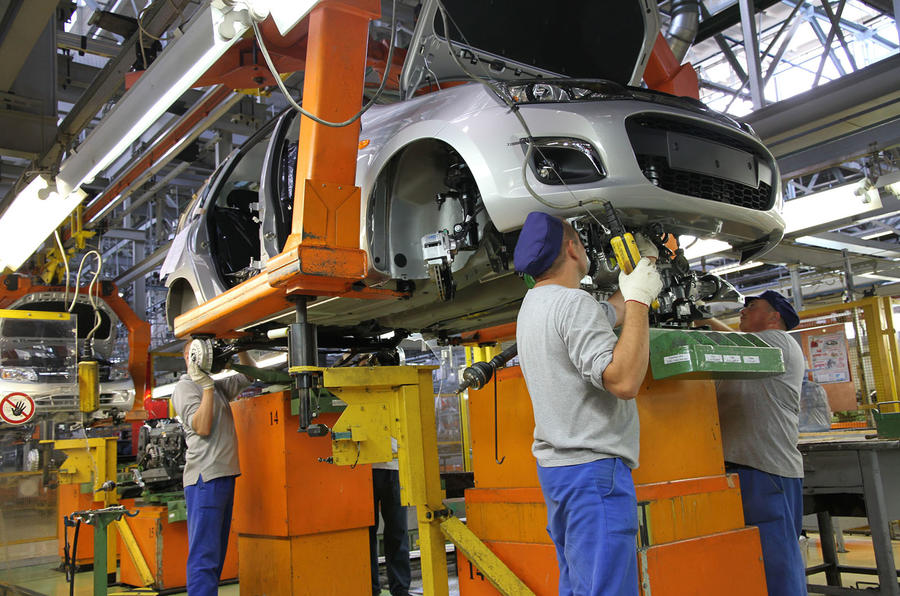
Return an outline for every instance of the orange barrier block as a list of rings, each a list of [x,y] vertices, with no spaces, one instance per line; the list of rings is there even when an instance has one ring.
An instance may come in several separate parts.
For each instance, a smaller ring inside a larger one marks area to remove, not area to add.
[[[333,465],[319,461],[332,455],[330,437],[311,437],[298,431],[298,417],[290,414],[289,392],[261,396],[233,402],[242,474],[236,482],[233,528],[237,533],[242,590],[255,594],[361,594],[371,589],[368,571],[368,528],[373,520],[371,467],[363,464],[355,468]],[[318,420],[332,427],[338,414],[322,414]]]
[[[718,534],[659,545],[639,552],[639,568],[641,572],[642,592],[645,596],[704,596],[712,594],[727,594],[731,596],[765,596],[767,592],[758,530],[755,526]]]
[[[552,544],[534,544],[517,542],[485,541],[486,545],[538,596],[555,596],[558,592],[559,574],[555,548]],[[495,596],[499,593],[478,570],[461,552],[457,551],[457,563],[460,594],[479,596]]]
[[[140,506],[136,517],[123,517],[130,528],[154,579],[152,588],[161,591],[186,586],[186,566],[188,550],[187,522],[181,521],[172,523],[168,523],[168,508],[161,506]],[[142,579],[125,546],[123,540],[119,536],[120,579],[121,583],[133,586],[143,586]],[[238,572],[237,535],[233,530],[230,534],[226,558],[221,577],[222,581],[237,578]]]
[[[737,476],[725,474],[714,383],[701,380],[654,380],[648,375],[636,400],[641,422],[640,467],[633,472],[639,509],[639,568],[645,594],[705,594],[730,593],[765,595],[766,589],[757,529],[745,529]],[[538,595],[558,593],[558,567],[555,550],[546,531],[546,510],[531,449],[534,424],[530,398],[519,367],[510,367],[498,372],[495,398],[493,382],[479,391],[470,391],[469,402],[475,488],[466,491],[467,525]],[[464,556],[458,555],[460,591],[464,596],[498,593]]]

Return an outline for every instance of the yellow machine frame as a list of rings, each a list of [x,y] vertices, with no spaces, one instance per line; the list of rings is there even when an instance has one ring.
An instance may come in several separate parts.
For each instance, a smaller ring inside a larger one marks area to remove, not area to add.
[[[893,317],[892,297],[870,297],[856,301],[806,309],[799,313],[801,320],[815,318],[849,310],[860,309],[865,323],[877,399],[877,403],[898,401],[897,383],[900,379],[900,354]],[[897,403],[879,406],[882,412],[895,412],[900,411]]]
[[[444,505],[438,464],[437,441],[433,400],[432,367],[424,366],[383,367],[323,369],[323,386],[348,405],[333,428],[332,441],[333,464],[353,466],[392,460],[391,437],[397,440],[402,503],[417,509],[424,594],[442,596],[449,593],[445,546],[445,539],[452,541],[482,572],[489,581],[503,594],[528,596],[534,594],[470,529],[452,515],[450,509]]]

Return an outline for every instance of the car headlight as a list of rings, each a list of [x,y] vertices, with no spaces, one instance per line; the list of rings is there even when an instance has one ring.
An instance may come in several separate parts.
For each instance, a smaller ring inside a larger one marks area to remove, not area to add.
[[[16,367],[2,367],[0,370],[0,377],[4,380],[20,382],[38,382],[38,374],[32,368]]]
[[[130,378],[130,373],[126,364],[122,364],[110,366],[109,381],[116,381],[128,379]]]
[[[626,89],[617,83],[605,80],[593,80],[577,81],[556,79],[525,81],[500,85],[509,99],[515,103],[538,103],[561,102],[584,100],[609,99],[630,97],[633,92]]]
[[[529,156],[529,165],[534,175],[541,183],[549,185],[563,185],[591,183],[606,178],[606,173],[600,158],[592,144],[583,140],[570,138],[539,137],[522,140],[526,154],[530,145],[532,149]]]

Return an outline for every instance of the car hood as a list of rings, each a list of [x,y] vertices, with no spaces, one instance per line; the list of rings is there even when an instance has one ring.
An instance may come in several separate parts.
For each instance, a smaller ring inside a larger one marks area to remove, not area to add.
[[[467,0],[444,0],[456,60],[449,50],[438,0],[426,0],[420,13],[400,78],[400,92],[407,99],[436,79],[439,84],[478,77],[502,80],[532,79],[542,77],[563,77],[612,80],[622,85],[638,85],[659,31],[658,11],[655,0],[623,0],[615,2],[578,1],[549,3],[544,0],[496,0],[473,3]]]

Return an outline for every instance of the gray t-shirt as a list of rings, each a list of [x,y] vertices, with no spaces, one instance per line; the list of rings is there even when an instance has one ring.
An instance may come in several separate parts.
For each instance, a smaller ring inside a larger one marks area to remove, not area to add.
[[[607,302],[599,303],[583,290],[554,285],[538,286],[527,292],[518,315],[517,328],[518,356],[533,405],[535,424],[532,452],[542,467],[574,465],[612,457],[619,457],[632,469],[638,467],[639,449],[639,422],[635,400],[622,400],[603,389],[602,374],[611,360],[617,338],[613,331],[616,316],[614,308]]]
[[[769,344],[782,350],[785,364],[785,373],[764,379],[744,380],[724,380],[716,383],[718,405],[725,460],[737,464],[749,466],[768,473],[791,478],[803,478],[802,457],[797,447],[801,384],[806,367],[802,350],[796,341],[783,330],[765,330],[755,334]]]
[[[190,379],[189,375],[183,375],[175,386],[172,396],[173,405],[182,422],[185,432],[187,447],[186,461],[183,476],[183,485],[188,486],[196,484],[200,475],[206,481],[221,477],[240,475],[236,433],[232,411],[229,402],[251,383],[242,373],[215,381],[212,424],[210,434],[204,437],[197,434],[191,426],[192,417],[200,406],[202,394],[202,388]]]

